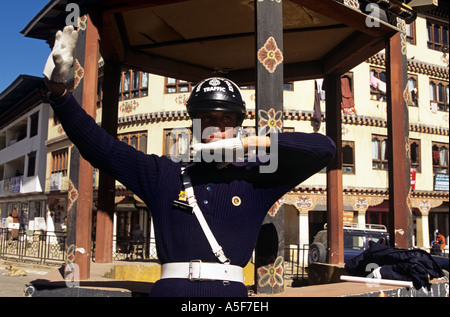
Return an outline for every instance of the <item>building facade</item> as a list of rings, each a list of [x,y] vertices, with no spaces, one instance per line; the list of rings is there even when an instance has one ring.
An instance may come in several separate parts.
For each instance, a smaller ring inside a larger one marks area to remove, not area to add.
[[[44,192],[46,182],[47,150],[45,143],[47,136],[47,125],[49,113],[49,105],[47,101],[45,85],[42,78],[20,75],[5,91],[0,94],[0,213],[0,219],[4,224],[5,218],[9,216],[14,209],[18,210],[20,224],[26,225],[36,217],[44,217],[47,203],[47,198]]]
[[[447,238],[449,234],[449,195],[448,186],[449,164],[449,137],[448,2],[444,2],[436,9],[419,15],[415,22],[407,26],[408,88],[403,94],[408,101],[409,115],[409,151],[411,162],[411,180],[410,203],[414,221],[414,246],[427,249],[438,230]],[[344,222],[361,224],[379,224],[388,225],[389,197],[387,148],[386,53],[381,51],[345,74],[341,81],[343,100],[343,124],[342,128],[343,148]],[[43,213],[46,208],[54,213],[55,228],[60,228],[76,194],[69,181],[72,144],[49,106],[44,102],[11,121],[1,119],[0,130],[0,206],[3,218],[15,207],[21,209],[24,220]],[[191,122],[184,107],[194,83],[127,69],[122,75],[119,93],[117,138],[143,152],[178,157],[189,149]],[[285,221],[285,244],[302,246],[311,243],[314,236],[327,222],[326,174],[325,169],[294,188],[273,206],[271,212],[275,212],[283,205]],[[326,133],[326,119],[323,80],[319,79],[285,83],[283,132],[293,131]],[[139,198],[120,184],[116,182],[116,194],[114,235],[117,250],[130,239],[133,229],[139,226],[147,238],[152,238],[151,212]],[[243,124],[250,132],[255,126],[255,90],[250,87],[241,87],[248,112]],[[100,75],[96,118],[101,118],[102,106],[102,92]],[[98,171],[94,172],[94,217],[96,209],[96,194],[98,186]],[[38,116],[40,143],[31,132]],[[26,130],[27,136],[14,144],[14,139]],[[28,174],[34,163],[36,175]],[[21,188],[17,191],[17,182],[21,182]],[[14,93],[13,84],[8,94]],[[16,170],[23,176],[15,176]]]

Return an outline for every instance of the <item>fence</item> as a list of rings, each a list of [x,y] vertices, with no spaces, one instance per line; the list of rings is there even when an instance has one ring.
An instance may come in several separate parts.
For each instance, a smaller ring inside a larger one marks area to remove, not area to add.
[[[13,235],[12,231],[7,229],[0,229],[0,258],[24,262],[34,262],[40,264],[61,264],[65,262],[66,257],[65,242],[65,234],[61,232],[54,232],[34,231],[33,233],[21,231]],[[156,246],[154,239],[147,238],[137,242],[127,239],[122,239],[118,237],[114,237],[113,248],[113,260],[157,260]],[[92,250],[92,258],[95,262],[95,240],[93,237]]]
[[[29,261],[36,262],[40,264],[54,264],[63,263],[65,259],[65,237],[63,233],[59,232],[37,232],[29,233],[22,231],[13,234],[13,232],[7,229],[0,229],[0,255],[2,258],[20,261]]]
[[[295,280],[306,280],[308,277],[307,272],[309,249],[309,245],[305,244],[301,246],[297,244],[290,244],[285,246],[284,251],[284,276],[287,278],[291,278]]]
[[[138,259],[143,260],[157,260],[156,244],[154,238],[145,238],[139,241],[133,241],[128,238],[122,238],[114,236],[113,241],[113,260],[134,260]]]

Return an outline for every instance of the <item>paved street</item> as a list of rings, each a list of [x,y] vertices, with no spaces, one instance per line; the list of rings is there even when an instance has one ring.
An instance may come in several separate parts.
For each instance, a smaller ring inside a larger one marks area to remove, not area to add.
[[[0,260],[0,297],[24,297],[24,292],[25,284],[31,280],[38,278],[46,274],[51,271],[56,269],[53,267],[48,267],[29,264],[25,264],[8,261],[7,262]],[[27,274],[27,276],[8,276],[4,275],[10,272],[4,268],[9,265],[11,265],[15,268],[24,270]]]

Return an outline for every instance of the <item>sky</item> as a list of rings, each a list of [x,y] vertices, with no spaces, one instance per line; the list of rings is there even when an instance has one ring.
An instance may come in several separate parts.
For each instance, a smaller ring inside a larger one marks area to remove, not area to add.
[[[26,37],[20,33],[27,25],[31,20],[50,0],[0,0],[2,7],[0,11],[0,73],[0,93],[4,91],[20,74],[42,77],[42,73],[45,63],[50,52],[49,46],[42,40],[38,40]]]

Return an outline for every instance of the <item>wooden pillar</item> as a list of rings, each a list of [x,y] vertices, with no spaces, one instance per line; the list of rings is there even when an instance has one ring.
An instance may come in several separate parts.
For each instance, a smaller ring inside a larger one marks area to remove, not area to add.
[[[283,28],[282,5],[281,1],[265,1],[255,0],[256,46],[256,126],[259,135],[266,135],[272,132],[277,133],[282,131],[283,99]],[[265,219],[259,237],[256,249],[256,292],[262,294],[276,294],[284,291],[283,263],[284,233],[283,223],[284,217],[283,206],[274,213],[268,214]]]
[[[343,238],[343,197],[342,164],[342,117],[341,102],[342,98],[341,89],[341,77],[337,75],[329,75],[325,78],[326,92],[326,134],[336,143],[336,154],[333,160],[327,168],[327,215],[328,263],[333,264],[339,264],[344,263]]]
[[[106,173],[100,170],[99,175],[98,200],[96,231],[95,262],[100,263],[111,263],[113,251],[113,230],[115,206],[115,179],[110,176]],[[117,137],[117,124],[118,114],[119,90],[121,70],[121,64],[111,60],[105,60],[104,72],[102,88],[103,92],[102,111],[102,126],[112,137]]]
[[[408,91],[407,80],[406,38],[398,33],[390,39],[386,48],[387,66],[387,122],[388,134],[389,186],[389,208],[388,227],[391,244],[398,248],[408,248],[412,247],[412,214],[409,202],[410,189],[410,168],[409,145],[409,118],[407,102]]]
[[[92,216],[93,172],[93,167],[86,161],[81,156],[75,145],[71,150],[69,183],[68,212],[68,230],[66,242],[67,254],[65,273],[66,281],[73,280],[82,280],[89,279],[90,275],[91,247]],[[83,107],[87,113],[95,118],[98,74],[98,57],[99,48],[98,33],[96,28],[88,17],[85,30],[79,29],[79,37],[75,55],[76,59],[75,64],[75,84],[73,95]]]

